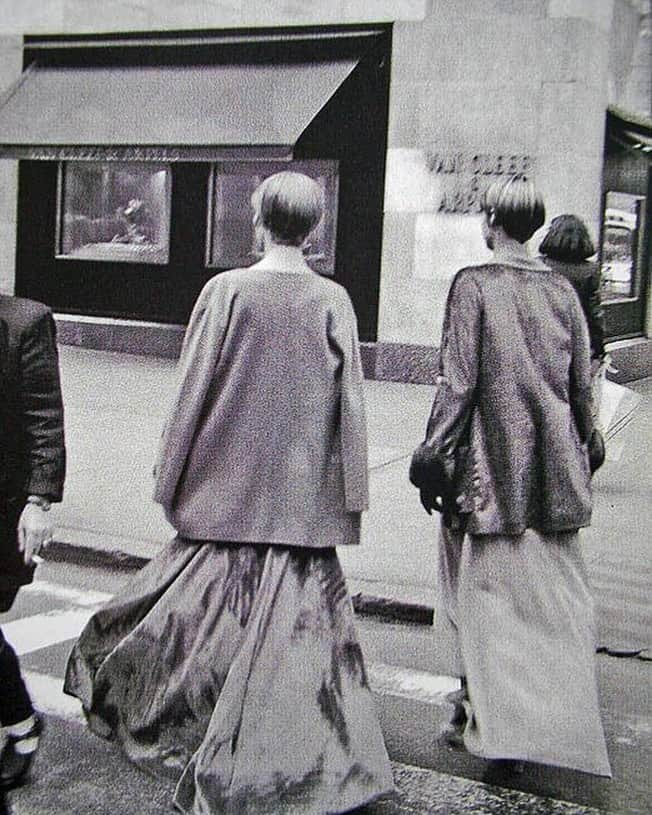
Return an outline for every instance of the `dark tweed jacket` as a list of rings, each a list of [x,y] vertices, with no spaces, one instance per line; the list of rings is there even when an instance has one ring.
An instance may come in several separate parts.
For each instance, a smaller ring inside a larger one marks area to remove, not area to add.
[[[54,321],[50,310],[40,303],[10,296],[0,295],[0,567],[4,573],[22,571],[21,560],[17,552],[16,525],[27,494],[43,495],[54,501],[61,501],[65,471],[63,412]]]
[[[426,486],[433,471],[445,472],[453,485],[452,510],[464,521],[468,533],[518,535],[529,527],[545,532],[574,529],[590,524],[592,506],[587,442],[592,431],[589,339],[583,312],[572,286],[560,275],[533,260],[520,265],[490,264],[460,270],[451,286],[444,323],[438,385],[424,443],[414,454],[410,477],[417,486]]]
[[[589,334],[592,359],[601,359],[605,353],[605,330],[604,313],[601,301],[601,281],[600,268],[597,263],[589,261],[574,263],[565,263],[546,257],[544,262],[554,271],[559,272],[571,283],[579,298],[586,318]]]

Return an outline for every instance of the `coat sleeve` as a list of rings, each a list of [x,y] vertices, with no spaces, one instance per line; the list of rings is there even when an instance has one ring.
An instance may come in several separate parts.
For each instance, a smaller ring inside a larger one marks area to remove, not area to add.
[[[595,264],[594,270],[587,280],[587,292],[588,312],[589,334],[592,358],[601,359],[605,356],[605,328],[604,311],[602,306],[601,291],[601,274],[599,264]]]
[[[27,479],[25,487],[27,493],[45,496],[54,501],[61,501],[63,492],[66,459],[64,439],[64,422],[55,323],[49,309],[27,328],[21,337],[19,374],[20,378],[20,399],[27,460]]]
[[[349,296],[344,291],[341,305],[335,310],[330,327],[330,339],[337,347],[342,359],[340,399],[340,441],[345,493],[345,504],[347,512],[362,512],[369,507],[367,431],[364,391],[364,381],[356,317]]]
[[[155,481],[154,500],[166,509],[171,508],[197,428],[205,401],[221,352],[229,321],[228,287],[217,277],[207,283],[197,299],[187,327],[177,368],[177,385],[171,408],[164,426],[155,467]]]
[[[453,472],[455,451],[466,430],[474,403],[481,350],[482,304],[478,284],[463,271],[458,273],[451,286],[447,302],[441,343],[439,371],[435,396],[427,426],[425,442],[415,451],[410,468],[410,480],[418,487],[428,486],[432,479],[433,469],[441,470],[450,476]]]
[[[594,427],[592,404],[591,369],[590,358],[590,343],[587,323],[578,298],[573,296],[570,302],[572,345],[569,384],[569,396],[571,408],[580,439],[584,443],[588,443]]]

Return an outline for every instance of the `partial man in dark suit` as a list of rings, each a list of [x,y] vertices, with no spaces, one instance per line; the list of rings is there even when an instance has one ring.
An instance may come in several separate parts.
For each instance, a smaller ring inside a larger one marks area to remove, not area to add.
[[[52,538],[52,528],[48,514],[51,503],[61,501],[65,474],[65,456],[63,414],[55,325],[50,309],[40,303],[11,296],[0,295],[0,611],[9,611],[20,586],[32,581],[35,564],[33,559]],[[3,730],[4,744],[0,758],[0,793],[26,782],[43,724],[34,709],[21,674],[16,654],[0,630],[0,724]]]

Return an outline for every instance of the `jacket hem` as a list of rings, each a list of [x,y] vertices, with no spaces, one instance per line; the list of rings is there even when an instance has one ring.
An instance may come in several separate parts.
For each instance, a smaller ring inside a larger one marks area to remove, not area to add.
[[[281,539],[267,540],[249,535],[226,535],[217,531],[213,532],[192,532],[175,527],[178,537],[192,542],[209,542],[242,545],[257,545],[289,547],[312,549],[328,549],[340,546],[351,546],[360,545],[360,540],[342,541],[324,541],[308,543],[304,541]]]
[[[467,534],[480,537],[485,536],[495,536],[499,535],[513,537],[517,537],[525,533],[526,529],[532,529],[543,534],[551,534],[569,532],[574,532],[582,528],[588,528],[591,524],[590,518],[580,522],[567,523],[556,525],[528,524],[520,525],[516,527],[475,528],[469,523],[465,530]]]

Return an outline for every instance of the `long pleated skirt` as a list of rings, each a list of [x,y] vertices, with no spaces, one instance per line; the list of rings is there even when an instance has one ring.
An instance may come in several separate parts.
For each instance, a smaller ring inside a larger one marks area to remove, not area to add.
[[[216,813],[314,815],[347,812],[393,790],[391,770],[374,706],[355,629],[351,602],[335,550],[195,542],[177,538],[149,563],[123,591],[92,617],[73,649],[66,671],[65,691],[81,699],[91,730],[119,742],[130,759],[145,770],[176,780],[175,804],[182,812],[204,815]]]
[[[520,536],[470,536],[449,530],[442,524],[438,560],[439,601],[436,609],[435,634],[449,644],[450,666],[455,673],[466,676],[469,714],[464,733],[464,744],[471,753],[490,759],[515,759],[570,768],[603,776],[611,775],[600,713],[595,667],[596,637],[593,602],[576,532],[545,534],[530,529]]]

